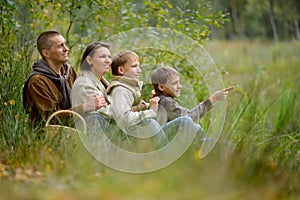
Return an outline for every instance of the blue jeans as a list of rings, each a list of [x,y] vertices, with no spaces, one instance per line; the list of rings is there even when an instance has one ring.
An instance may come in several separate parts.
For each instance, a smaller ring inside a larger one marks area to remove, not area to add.
[[[176,134],[191,134],[195,133],[202,138],[205,138],[205,134],[202,128],[199,124],[194,123],[190,117],[184,116],[179,117],[169,122],[162,126],[155,120],[151,118],[147,118],[129,130],[125,132],[120,130],[117,124],[107,119],[100,114],[96,113],[94,114],[89,114],[84,117],[87,125],[87,136],[90,141],[96,141],[100,134],[105,134],[112,142],[121,147],[122,145],[130,140],[137,144],[143,140],[151,140],[153,144],[155,149],[160,148],[168,144],[169,140],[170,142]]]
[[[175,119],[168,122],[163,126],[163,129],[165,133],[168,137],[168,140],[172,140],[173,138],[176,134],[191,134],[196,133],[197,136],[201,138],[201,140],[205,139],[206,138],[206,134],[204,132],[202,128],[199,124],[194,123],[194,122],[191,117],[185,116],[180,116],[182,117],[175,118]]]
[[[172,140],[176,134],[194,134],[203,141],[206,137],[206,136],[202,128],[199,124],[194,123],[194,122],[191,117],[186,116],[182,116],[168,122],[162,126],[155,120],[150,118],[144,120],[140,123],[132,128],[130,133],[128,134],[135,137],[144,138],[148,138],[152,137],[152,140],[155,144],[155,146],[160,148],[168,144],[168,142]]]

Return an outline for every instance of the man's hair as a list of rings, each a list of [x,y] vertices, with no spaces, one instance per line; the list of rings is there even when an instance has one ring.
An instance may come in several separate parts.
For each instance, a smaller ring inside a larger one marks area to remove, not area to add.
[[[93,43],[88,45],[85,50],[81,58],[81,67],[80,65],[81,70],[90,71],[90,70],[92,66],[88,63],[86,57],[87,59],[87,56],[93,57],[95,53],[95,51],[101,47],[106,47],[104,48],[110,49],[110,45],[106,43],[102,42],[95,42]]]
[[[42,53],[42,52],[45,48],[47,50],[51,48],[52,43],[50,39],[51,38],[58,35],[62,35],[58,32],[56,31],[46,31],[42,33],[38,36],[37,43],[37,48],[41,56],[44,58],[43,54]]]
[[[152,84],[155,91],[155,94],[158,95],[162,94],[162,91],[159,90],[158,85],[161,84],[165,84],[169,78],[171,78],[175,76],[179,76],[179,74],[175,69],[168,66],[164,66],[156,69],[152,72],[151,79]]]
[[[118,71],[118,67],[120,66],[124,66],[126,63],[128,61],[136,59],[139,60],[139,58],[137,54],[135,52],[127,50],[125,50],[120,52],[113,57],[111,67],[113,76],[114,75],[119,75]]]

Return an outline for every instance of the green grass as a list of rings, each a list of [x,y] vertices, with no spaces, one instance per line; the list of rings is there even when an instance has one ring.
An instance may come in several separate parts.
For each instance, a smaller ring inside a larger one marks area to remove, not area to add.
[[[300,75],[299,71],[300,59],[297,53],[300,49],[300,43],[294,42],[276,43],[241,41],[216,41],[205,45],[206,49],[222,71],[225,85],[236,85],[236,90],[232,91],[228,99],[227,117],[220,141],[209,155],[203,159],[197,159],[194,147],[189,149],[181,158],[170,166],[155,172],[144,174],[129,174],[116,171],[104,166],[92,157],[79,142],[75,147],[67,142],[60,146],[56,146],[43,138],[39,138],[40,130],[31,128],[28,124],[28,117],[23,110],[19,91],[24,80],[23,69],[15,67],[22,65],[16,58],[10,61],[6,71],[1,71],[1,79],[11,90],[1,89],[0,166],[0,199],[102,199],[121,200],[139,199],[143,200],[162,199],[225,199],[298,199],[300,192],[299,182],[300,178],[300,112],[299,97]],[[225,139],[230,141],[236,146],[232,152],[223,144]]]

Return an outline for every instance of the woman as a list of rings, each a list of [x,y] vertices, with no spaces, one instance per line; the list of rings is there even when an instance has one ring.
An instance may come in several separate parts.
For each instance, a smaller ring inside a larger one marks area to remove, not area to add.
[[[74,83],[71,96],[72,96],[72,105],[75,106],[87,101],[90,96],[96,96],[97,100],[95,103],[95,108],[100,107],[100,109],[88,113],[84,115],[86,121],[88,126],[88,130],[96,130],[95,126],[100,126],[103,131],[103,127],[108,127],[108,121],[110,121],[111,117],[109,106],[104,98],[105,90],[108,84],[107,80],[102,75],[109,73],[110,69],[111,61],[110,47],[108,44],[101,42],[95,42],[89,45],[88,45],[83,54],[81,60],[81,73]]]

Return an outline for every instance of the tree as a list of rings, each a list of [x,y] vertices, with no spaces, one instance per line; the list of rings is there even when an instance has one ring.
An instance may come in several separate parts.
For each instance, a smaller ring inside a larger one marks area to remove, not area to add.
[[[295,38],[299,41],[300,35],[299,23],[300,15],[300,2],[297,0],[228,0],[222,0],[214,1],[214,6],[221,10],[228,11],[231,15],[230,14],[231,23],[228,23],[224,30],[225,34],[228,38],[239,37],[239,38],[245,36],[249,38],[254,38],[271,39],[271,37],[273,41],[285,40],[289,40]]]

